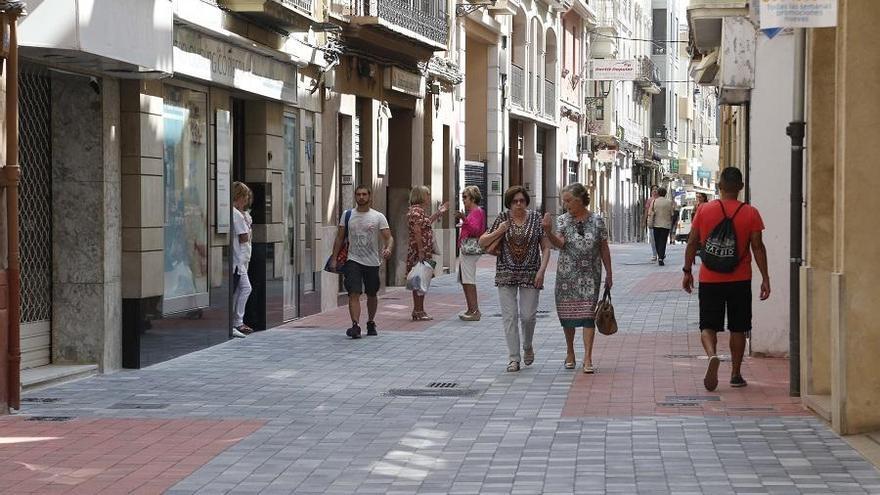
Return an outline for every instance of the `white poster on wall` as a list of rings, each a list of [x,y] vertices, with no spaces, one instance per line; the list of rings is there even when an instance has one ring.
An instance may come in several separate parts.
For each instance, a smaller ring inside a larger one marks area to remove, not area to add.
[[[231,188],[230,181],[232,152],[231,147],[231,113],[227,110],[216,110],[216,195],[216,217],[216,231],[220,234],[225,234],[229,232],[231,211],[230,207],[231,195]]]
[[[782,28],[806,28],[833,27],[837,25],[837,8],[838,0],[760,0],[759,11],[761,29]]]

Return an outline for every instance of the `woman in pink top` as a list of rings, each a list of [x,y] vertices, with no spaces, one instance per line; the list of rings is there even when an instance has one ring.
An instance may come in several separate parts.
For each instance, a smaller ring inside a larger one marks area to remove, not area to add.
[[[482,252],[478,242],[479,237],[486,231],[486,213],[478,206],[481,200],[481,194],[479,188],[475,186],[469,186],[463,189],[461,197],[466,212],[457,212],[456,217],[462,221],[458,241],[460,250],[459,267],[459,280],[462,285],[467,304],[467,311],[459,315],[460,319],[467,321],[480,321],[481,315],[478,304],[476,282],[476,266]]]

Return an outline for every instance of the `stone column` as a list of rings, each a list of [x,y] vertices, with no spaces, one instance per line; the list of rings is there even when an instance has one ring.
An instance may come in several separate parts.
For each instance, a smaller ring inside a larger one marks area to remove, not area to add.
[[[869,75],[880,73],[880,59],[876,55],[876,47],[880,42],[880,32],[875,28],[880,21],[880,3],[870,0],[841,0],[838,13],[836,65],[836,121],[834,229],[834,269],[831,286],[832,425],[841,435],[880,429],[880,372],[875,352],[880,346],[875,305],[880,293],[876,280],[880,277],[880,265],[877,261],[877,233],[875,227],[877,212],[880,208],[880,179],[875,168],[880,147],[876,134],[877,117],[880,113],[880,80]]]
[[[801,271],[801,395],[808,406],[830,420],[831,368],[831,346],[830,293],[834,251],[834,211],[835,189],[828,186],[834,183],[835,127],[835,101],[828,96],[835,94],[835,73],[827,68],[835,66],[835,29],[813,29],[808,34],[807,90],[808,94],[806,183],[805,248],[806,259]]]
[[[245,106],[245,181],[255,194],[252,210],[253,221],[253,251],[248,273],[253,290],[247,304],[245,320],[256,329],[266,329],[280,324],[283,320],[283,305],[278,298],[283,292],[283,250],[281,246],[284,234],[283,205],[284,134],[283,123],[283,106],[280,102],[248,101]],[[306,138],[305,119],[300,119],[300,136]],[[317,134],[318,121],[314,127]]]
[[[96,363],[106,372],[121,367],[120,254],[120,191],[119,86],[113,79],[100,80],[97,92],[86,77],[52,72],[52,133],[53,272],[52,361],[59,364]]]
[[[502,209],[502,199],[503,189],[502,178],[505,165],[504,160],[504,149],[508,144],[506,128],[507,124],[507,112],[505,106],[506,102],[502,97],[510,98],[509,90],[510,80],[506,78],[502,84],[502,71],[505,77],[509,73],[506,67],[502,67],[502,50],[498,44],[488,45],[488,64],[486,101],[487,105],[487,176],[488,191],[481,191],[487,215],[490,222]],[[504,87],[508,93],[503,95]]]
[[[163,143],[164,135],[162,83],[158,81],[123,81],[120,87],[122,176],[121,189],[125,201],[122,206],[122,340],[122,367],[129,368],[140,368],[140,335],[145,329],[147,313],[157,308],[164,291],[164,184]]]

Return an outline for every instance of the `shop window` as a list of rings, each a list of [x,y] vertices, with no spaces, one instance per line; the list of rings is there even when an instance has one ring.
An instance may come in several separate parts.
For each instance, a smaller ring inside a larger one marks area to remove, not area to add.
[[[163,313],[168,314],[191,310],[208,306],[208,265],[207,122],[207,97],[205,93],[166,85],[163,115],[164,125],[164,184],[165,194],[164,217],[164,290]]]

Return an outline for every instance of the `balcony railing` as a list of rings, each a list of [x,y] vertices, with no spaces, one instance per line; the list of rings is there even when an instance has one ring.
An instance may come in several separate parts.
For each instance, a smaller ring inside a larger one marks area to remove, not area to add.
[[[313,0],[281,0],[277,2],[290,7],[294,10],[309,16],[313,14]]]
[[[640,67],[640,72],[635,82],[638,86],[647,88],[652,86],[658,88],[661,86],[658,67],[654,63],[649,57],[639,57]]]
[[[338,15],[353,17],[372,17],[380,19],[440,44],[446,45],[449,28],[449,14],[447,10],[447,2],[443,0],[332,0],[331,7],[331,12]]]
[[[511,68],[511,98],[513,105],[524,108],[524,96],[525,92],[524,69],[512,63]]]
[[[549,80],[544,80],[544,105],[543,112],[545,116],[555,117],[556,97],[555,84]]]
[[[597,9],[598,16],[597,20],[599,28],[616,28],[619,22],[618,15],[619,7],[616,0],[598,0]]]

